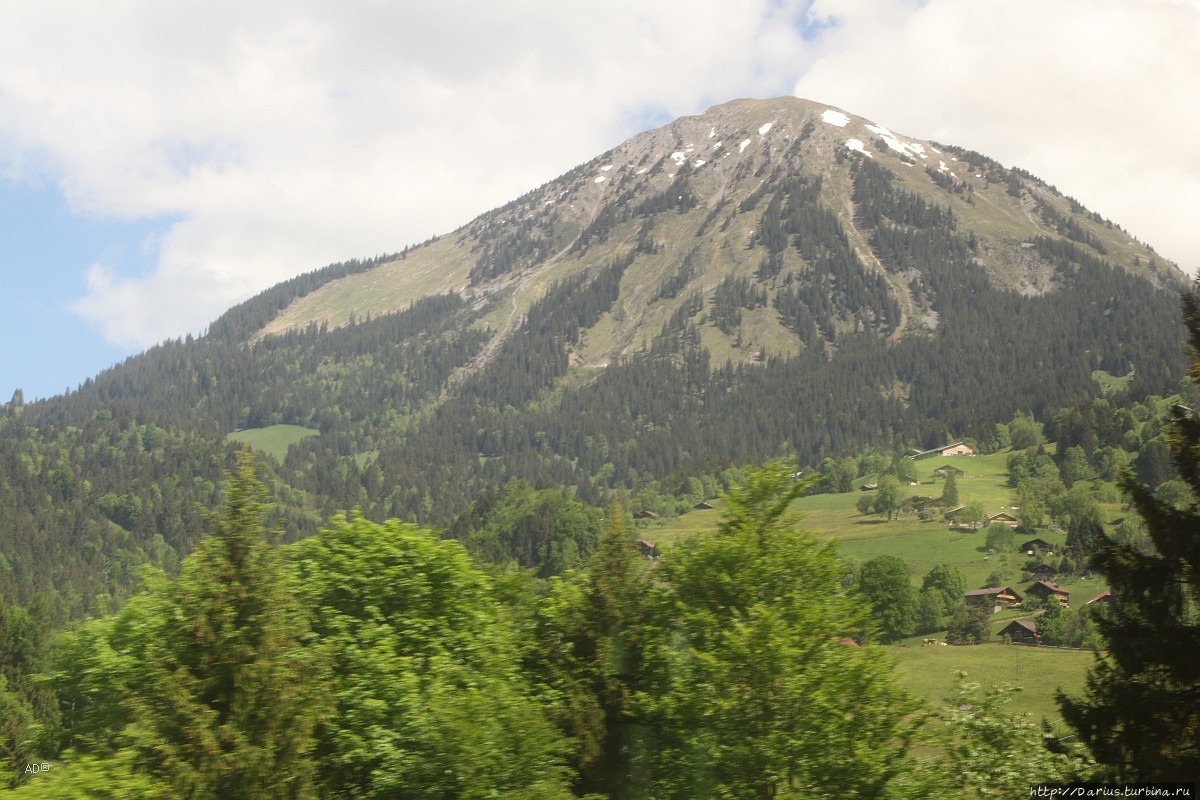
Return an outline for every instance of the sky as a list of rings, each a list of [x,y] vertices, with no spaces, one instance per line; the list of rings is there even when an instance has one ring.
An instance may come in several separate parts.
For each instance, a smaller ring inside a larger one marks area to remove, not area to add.
[[[590,0],[443,0],[437,3],[342,0],[123,2],[5,0],[0,46],[0,403],[21,388],[27,401],[68,391],[113,364],[158,342],[200,332],[225,309],[280,281],[337,261],[397,251],[450,230],[646,130],[734,98],[797,95],[865,117],[902,135],[964,146],[1029,171],[1114,221],[1192,274],[1200,263],[1200,0]]]

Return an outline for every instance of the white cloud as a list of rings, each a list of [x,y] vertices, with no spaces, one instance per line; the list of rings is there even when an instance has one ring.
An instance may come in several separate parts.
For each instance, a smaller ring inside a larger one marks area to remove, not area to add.
[[[1195,104],[1198,14],[1194,3],[1127,4],[1113,0],[1064,0],[1060,3],[866,0],[691,0],[618,0],[581,4],[535,0],[427,3],[221,2],[96,4],[82,1],[7,8],[0,34],[0,177],[52,176],[78,213],[133,220],[169,219],[151,245],[155,268],[135,275],[127,263],[98,263],[88,271],[88,291],[73,307],[114,341],[142,345],[202,328],[228,305],[291,275],[347,258],[388,252],[445,232],[619,143],[638,129],[736,97],[797,93],[871,118],[903,134],[958,143],[1032,170],[1179,260],[1200,264],[1188,225],[1200,210],[1200,105]],[[806,10],[817,40],[805,43],[800,33]]]
[[[231,303],[294,274],[337,260],[391,251],[454,228],[630,136],[630,119],[690,113],[734,95],[786,93],[803,58],[800,35],[777,19],[797,17],[803,9],[764,0],[643,2],[632,0],[582,5],[551,2],[402,4],[353,3],[163,4],[146,1],[114,7],[83,3],[10,9],[0,32],[0,174],[17,178],[34,172],[53,176],[77,213],[129,219],[175,218],[157,241],[157,265],[149,274],[125,274],[121,264],[95,264],[88,271],[88,293],[72,307],[113,341],[141,345],[201,328]]]
[[[1200,43],[1200,4],[1193,2],[1094,0],[975,2],[932,0],[919,5],[901,0],[856,0],[852,3],[817,0],[810,13],[830,26],[820,41],[821,54],[793,91],[870,117],[908,135],[961,145],[1030,171],[1114,221],[1192,273],[1200,267],[1200,243],[1192,221],[1200,217]]]

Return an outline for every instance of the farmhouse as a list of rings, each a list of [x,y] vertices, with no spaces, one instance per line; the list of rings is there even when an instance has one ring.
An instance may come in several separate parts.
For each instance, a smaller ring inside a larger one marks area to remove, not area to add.
[[[632,519],[658,519],[660,514],[649,510],[640,510],[632,514]]]
[[[1085,605],[1091,605],[1095,603],[1105,603],[1107,604],[1112,602],[1111,590],[1105,590],[1086,602]]]
[[[999,513],[989,516],[985,522],[985,527],[995,524],[1004,524],[1016,528],[1019,524],[1019,520],[1014,516],[1006,512],[999,512]]]
[[[1014,620],[998,632],[1001,637],[1006,636],[1013,642],[1030,643],[1035,642],[1040,638],[1037,629],[1037,625],[1035,621],[1031,620]]]
[[[1040,598],[1049,603],[1053,599],[1063,606],[1069,606],[1069,591],[1053,583],[1042,580],[1038,580],[1027,589],[1027,593]]]
[[[944,478],[950,475],[954,475],[956,479],[965,475],[965,471],[948,464],[939,467],[933,470],[934,475]]]
[[[924,451],[915,451],[906,456],[914,460],[918,459],[936,456],[956,456],[963,455],[970,456],[975,454],[972,446],[960,441],[949,445]]]
[[[1029,573],[1038,580],[1047,581],[1053,581],[1058,572],[1057,568],[1049,564],[1035,564],[1028,569]]]
[[[643,539],[636,539],[635,543],[639,550],[639,554],[648,559],[658,558],[659,553],[658,548],[652,543]]]
[[[967,606],[976,607],[991,607],[994,614],[1003,608],[1022,603],[1022,596],[1008,586],[1000,587],[992,587],[968,591],[964,595],[964,600]]]
[[[1032,555],[1035,552],[1054,552],[1056,548],[1051,544],[1040,538],[1035,538],[1019,544],[1018,551]]]

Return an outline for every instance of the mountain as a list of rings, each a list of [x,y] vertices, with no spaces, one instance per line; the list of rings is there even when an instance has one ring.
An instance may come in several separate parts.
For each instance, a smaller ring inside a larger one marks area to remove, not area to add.
[[[41,582],[115,592],[141,560],[170,565],[199,535],[188,502],[210,503],[236,431],[294,424],[320,433],[296,439],[279,465],[276,513],[288,536],[302,536],[339,509],[445,526],[475,498],[515,478],[567,487],[589,502],[656,482],[666,491],[729,466],[790,454],[806,464],[865,448],[929,447],[967,436],[988,447],[997,424],[1027,411],[1039,417],[1095,397],[1115,383],[1135,398],[1169,389],[1184,369],[1178,306],[1185,275],[1126,232],[1030,174],[961,148],[906,137],[844,111],[794,98],[734,101],[643,134],[445,235],[392,256],[337,264],[285,282],[228,311],[201,337],[165,343],[106,371],[70,394],[29,405],[8,404],[0,417],[0,467],[10,478],[1,501],[1,590],[26,602]]]

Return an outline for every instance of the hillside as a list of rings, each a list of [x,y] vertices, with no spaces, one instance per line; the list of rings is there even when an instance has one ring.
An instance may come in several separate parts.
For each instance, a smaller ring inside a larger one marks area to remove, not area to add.
[[[825,457],[878,448],[928,447],[966,436],[988,446],[999,424],[1023,410],[1043,419],[1116,387],[1130,401],[1170,390],[1184,370],[1177,298],[1184,275],[1115,225],[1029,174],[960,148],[905,137],[862,118],[809,101],[738,100],[638,136],[456,230],[392,256],[333,265],[286,282],[227,312],[201,337],[165,343],[98,375],[74,392],[29,405],[8,404],[0,421],[0,456],[8,483],[0,508],[9,568],[0,572],[4,594],[28,603],[48,583],[64,589],[74,610],[127,585],[138,562],[173,564],[201,530],[193,504],[212,505],[214,484],[233,456],[232,434],[281,454],[275,514],[287,538],[302,538],[338,511],[359,508],[368,519],[400,518],[443,527],[485,491],[517,478],[564,487],[594,503],[657,482],[668,491],[692,478],[783,454],[815,466]]]

